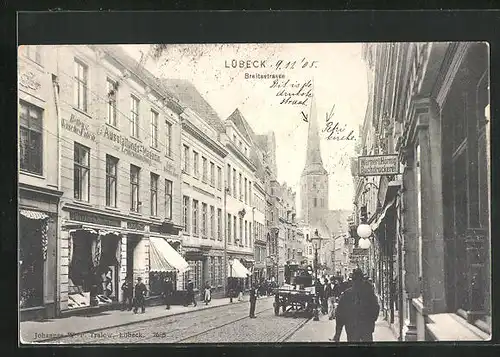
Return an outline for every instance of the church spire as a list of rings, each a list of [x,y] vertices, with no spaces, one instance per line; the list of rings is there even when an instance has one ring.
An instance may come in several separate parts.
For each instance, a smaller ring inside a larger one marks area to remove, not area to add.
[[[306,161],[304,169],[302,175],[313,174],[326,174],[327,172],[323,166],[320,149],[320,143],[319,130],[317,122],[317,115],[316,102],[314,92],[314,79],[313,81],[312,96],[311,98],[310,111],[308,119],[309,124],[307,144]]]

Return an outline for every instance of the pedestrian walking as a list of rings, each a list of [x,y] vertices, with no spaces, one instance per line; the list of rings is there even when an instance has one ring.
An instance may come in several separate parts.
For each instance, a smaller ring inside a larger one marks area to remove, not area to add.
[[[137,284],[135,286],[134,293],[135,295],[134,300],[135,304],[134,305],[134,311],[135,315],[138,311],[139,306],[141,309],[141,313],[145,313],[145,298],[147,293],[147,289],[144,283],[142,283],[142,278],[138,276],[137,280]]]
[[[339,341],[342,328],[345,326],[348,342],[369,342],[373,341],[373,335],[375,324],[379,314],[379,308],[378,300],[370,284],[363,280],[363,274],[361,270],[355,269],[352,276],[352,287],[346,290],[340,298],[336,313],[336,329],[334,337],[329,340]]]
[[[205,286],[204,295],[204,301],[207,306],[210,301],[211,301],[211,285],[207,282]]]
[[[126,310],[131,311],[133,308],[133,283],[130,277],[128,275],[121,287],[122,293],[122,305],[121,309],[122,311]]]
[[[173,295],[173,289],[174,291],[173,283],[170,277],[166,277],[165,279],[164,286],[164,300],[166,307],[166,309],[170,309],[171,307],[171,303]]]
[[[322,306],[321,304],[323,314],[325,315],[328,314],[329,308],[329,300],[331,293],[331,287],[327,278],[325,276],[324,281],[323,289],[323,293]]]
[[[194,287],[193,281],[189,279],[187,285],[187,290],[185,306],[187,306],[191,303],[193,303],[193,306],[196,307],[197,305],[195,298]]]
[[[255,313],[256,303],[258,291],[258,287],[256,286],[250,288],[250,300],[249,298],[250,304],[250,308],[249,317],[252,318],[256,318]]]

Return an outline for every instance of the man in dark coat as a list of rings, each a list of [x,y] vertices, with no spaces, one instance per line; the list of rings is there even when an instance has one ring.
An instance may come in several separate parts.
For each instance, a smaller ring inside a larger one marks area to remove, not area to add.
[[[190,280],[188,280],[187,289],[187,295],[186,306],[187,306],[191,303],[193,303],[193,306],[196,307],[197,305],[195,298],[194,287],[194,285],[192,281]]]
[[[352,287],[346,290],[342,295],[340,299],[336,314],[336,332],[333,341],[339,341],[342,328],[345,326],[348,342],[369,342],[373,341],[373,335],[375,324],[379,314],[379,308],[378,300],[372,288],[369,283],[363,280],[363,272],[356,268],[353,272]]]
[[[122,291],[122,306],[121,310],[123,311],[126,309],[129,311],[131,311],[133,307],[133,283],[130,277],[128,275],[121,287]]]
[[[137,283],[135,286],[135,298],[134,313],[137,313],[139,306],[141,309],[141,313],[145,313],[145,299],[147,291],[147,289],[145,285],[142,281],[142,277],[138,277],[137,279]]]
[[[255,313],[256,303],[257,297],[258,291],[257,293],[258,287],[259,286],[252,286],[250,289],[250,300],[249,298],[250,304],[250,310],[249,317],[252,318],[256,318]]]
[[[166,307],[166,309],[170,309],[173,292],[174,289],[172,279],[171,281],[170,277],[166,277],[164,287],[164,299]]]

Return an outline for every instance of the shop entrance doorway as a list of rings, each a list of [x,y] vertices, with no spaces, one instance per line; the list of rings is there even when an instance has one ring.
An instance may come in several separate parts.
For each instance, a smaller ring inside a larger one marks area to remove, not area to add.
[[[134,253],[137,246],[141,238],[141,237],[137,235],[129,234],[127,237],[127,259],[126,257],[127,265],[127,276],[131,278],[135,282],[134,272],[135,264]]]

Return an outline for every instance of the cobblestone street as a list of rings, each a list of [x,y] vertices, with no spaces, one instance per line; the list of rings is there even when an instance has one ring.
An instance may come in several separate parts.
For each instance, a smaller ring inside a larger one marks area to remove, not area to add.
[[[54,344],[120,344],[181,343],[211,343],[258,342],[262,343],[285,342],[331,342],[327,339],[332,337],[335,326],[335,321],[329,321],[326,316],[320,316],[320,321],[314,321],[305,317],[279,316],[274,315],[272,298],[264,298],[257,300],[256,319],[249,319],[248,314],[249,309],[248,302],[218,306],[210,309],[193,310],[189,312],[136,322],[125,325],[99,329],[91,332],[84,332],[44,342]],[[383,320],[378,320],[374,336],[374,341],[392,341],[396,340],[390,329],[385,324]],[[341,337],[341,343],[346,341],[345,331]]]

